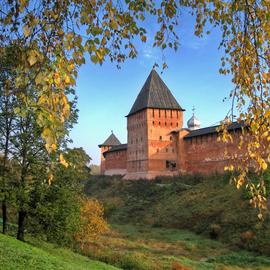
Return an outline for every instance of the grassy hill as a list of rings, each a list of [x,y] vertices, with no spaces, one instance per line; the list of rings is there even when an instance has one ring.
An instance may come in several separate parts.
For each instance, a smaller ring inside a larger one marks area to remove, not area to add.
[[[85,192],[90,196],[95,197],[103,202],[105,206],[106,215],[111,223],[122,224],[146,224],[154,228],[163,228],[186,229],[191,230],[196,233],[208,237],[216,238],[222,242],[228,244],[234,248],[243,248],[270,256],[270,225],[269,216],[266,216],[264,222],[260,222],[257,218],[257,212],[249,204],[249,196],[245,190],[237,191],[235,187],[229,184],[229,176],[214,175],[209,177],[195,176],[182,176],[171,179],[161,178],[154,181],[124,181],[116,177],[93,177],[85,184]]]
[[[84,270],[88,269],[95,270],[115,270],[119,268],[107,265],[104,263],[94,261],[65,249],[57,248],[50,244],[46,243],[39,242],[39,247],[35,247],[29,244],[18,241],[11,237],[0,234],[0,269],[3,270],[71,270]]]
[[[246,251],[240,250],[234,250],[229,246],[220,242],[209,239],[186,230],[159,228],[155,228],[145,225],[121,225],[111,224],[111,231],[108,235],[101,237],[98,241],[94,241],[89,247],[89,255],[96,259],[115,265],[124,270],[256,270],[270,270],[270,258]]]
[[[110,223],[111,231],[97,240],[93,240],[84,252],[88,257],[81,256],[66,249],[58,248],[51,244],[43,242],[33,238],[29,238],[30,244],[19,242],[11,237],[0,235],[0,269],[7,270],[13,269],[46,270],[70,269],[79,270],[86,269],[97,270],[101,269],[150,270],[270,270],[270,223],[267,215],[264,222],[259,222],[257,218],[257,212],[248,205],[249,195],[244,191],[239,192],[229,184],[227,176],[214,175],[206,178],[199,176],[186,176],[167,179],[163,178],[152,181],[124,181],[117,177],[107,177],[93,176],[90,180],[85,182],[85,191],[89,196],[96,197],[104,203],[106,215]]]

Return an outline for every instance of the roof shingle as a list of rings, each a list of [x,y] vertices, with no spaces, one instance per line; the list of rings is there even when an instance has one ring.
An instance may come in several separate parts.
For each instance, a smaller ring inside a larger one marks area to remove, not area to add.
[[[100,144],[99,147],[104,146],[111,146],[120,145],[121,143],[118,139],[114,134],[113,131],[112,134],[103,142],[105,143]]]
[[[190,131],[190,133],[185,136],[184,139],[192,138],[193,137],[202,136],[208,134],[215,133],[219,132],[217,130],[217,128],[221,126],[219,125],[215,125],[217,126],[214,126],[198,129]],[[239,122],[234,122],[228,126],[228,130],[230,131],[239,129],[245,126],[244,122],[238,123]]]
[[[128,148],[127,144],[122,144],[114,146],[113,146],[107,151],[103,153],[104,156],[108,153],[112,152],[121,151],[127,150],[127,146]]]
[[[145,83],[137,97],[127,117],[137,112],[147,108],[170,109],[172,109],[184,111],[178,103],[166,85],[155,70],[153,68],[147,79]]]

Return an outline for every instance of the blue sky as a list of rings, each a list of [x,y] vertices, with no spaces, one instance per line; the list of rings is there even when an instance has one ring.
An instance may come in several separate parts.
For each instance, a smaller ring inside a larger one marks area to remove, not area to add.
[[[91,157],[94,164],[99,164],[100,151],[97,145],[103,142],[110,134],[112,129],[122,143],[127,143],[126,117],[151,70],[155,62],[162,63],[162,55],[159,49],[154,49],[148,44],[140,44],[138,48],[139,54],[135,60],[128,60],[119,71],[114,64],[107,62],[101,66],[92,64],[88,61],[79,71],[76,89],[78,97],[79,122],[72,131],[73,146],[83,147]],[[185,109],[184,116],[185,127],[187,120],[192,116],[192,106],[196,108],[195,115],[200,119],[202,128],[215,124],[224,118],[230,109],[230,101],[223,101],[233,87],[229,76],[219,75],[220,59],[222,52],[218,48],[220,34],[216,29],[209,35],[202,38],[195,37],[193,33],[193,19],[188,15],[184,15],[180,23],[179,32],[181,45],[177,52],[166,51],[166,60],[169,67],[163,73],[161,77],[169,88],[181,106]],[[161,74],[161,68],[157,68],[157,72]],[[148,40],[152,38],[149,33]]]

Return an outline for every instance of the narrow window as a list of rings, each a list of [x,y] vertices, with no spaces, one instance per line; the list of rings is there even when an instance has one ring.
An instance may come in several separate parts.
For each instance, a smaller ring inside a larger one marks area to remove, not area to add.
[[[178,121],[176,124],[177,128],[178,126]]]
[[[170,110],[170,116],[172,119],[172,110]]]
[[[153,120],[152,123],[154,127],[155,122]]]
[[[160,141],[162,141],[162,136],[159,137]]]
[[[165,126],[167,126],[167,123],[165,121]]]
[[[160,127],[160,123],[159,121],[159,125]]]

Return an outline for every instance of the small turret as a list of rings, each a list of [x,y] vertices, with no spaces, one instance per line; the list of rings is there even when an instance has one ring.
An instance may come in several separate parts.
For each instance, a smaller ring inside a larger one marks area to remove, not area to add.
[[[120,145],[121,143],[118,139],[114,134],[112,130],[111,133],[111,134],[102,144],[98,145],[101,150],[101,162],[100,166],[101,168],[100,170],[101,174],[104,174],[105,170],[105,159],[103,155],[103,153],[107,151],[113,146]]]
[[[200,124],[201,124],[199,120],[195,115],[195,109],[193,106],[193,113],[192,117],[188,120],[187,125],[190,130],[195,130],[200,128]]]

